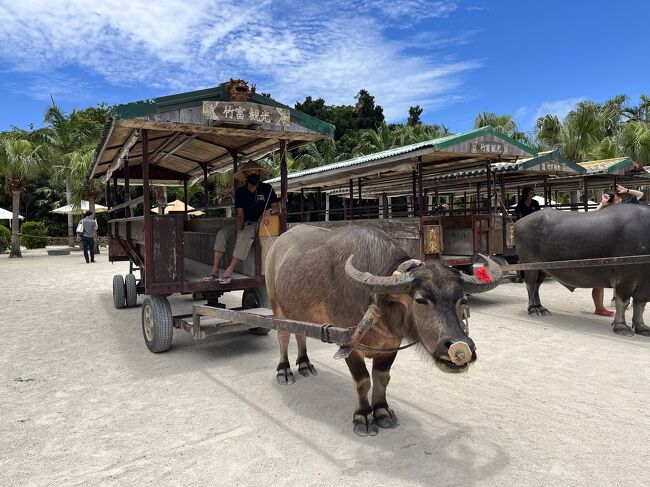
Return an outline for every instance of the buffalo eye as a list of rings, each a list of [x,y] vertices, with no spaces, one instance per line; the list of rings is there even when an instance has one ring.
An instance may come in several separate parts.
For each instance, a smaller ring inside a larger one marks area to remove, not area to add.
[[[421,304],[427,304],[428,300],[424,298],[415,298],[416,303]]]

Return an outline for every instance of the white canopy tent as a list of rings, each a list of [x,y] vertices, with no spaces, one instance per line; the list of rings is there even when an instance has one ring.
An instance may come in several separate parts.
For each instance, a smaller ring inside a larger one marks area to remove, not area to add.
[[[0,220],[12,220],[13,218],[13,213],[4,209],[0,208]],[[20,215],[19,214],[19,219],[24,219],[24,217]]]
[[[82,214],[89,210],[89,202],[82,199],[81,206],[76,208],[71,205],[67,205],[53,210],[50,212],[60,214]],[[106,212],[108,208],[99,204],[95,204],[95,213],[99,213]]]

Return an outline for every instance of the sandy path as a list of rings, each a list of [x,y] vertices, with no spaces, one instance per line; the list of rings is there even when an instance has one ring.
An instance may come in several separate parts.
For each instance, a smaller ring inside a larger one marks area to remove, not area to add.
[[[524,285],[504,285],[489,294],[472,297],[471,333],[478,346],[479,359],[468,375],[446,376],[413,349],[400,352],[394,368],[388,397],[402,424],[371,439],[352,434],[353,388],[344,362],[333,361],[334,346],[310,340],[310,355],[320,374],[315,379],[298,377],[295,386],[279,387],[274,378],[278,354],[274,332],[263,337],[240,333],[194,343],[188,334],[176,331],[171,351],[154,356],[145,347],[140,331],[140,309],[114,310],[111,297],[111,276],[127,272],[127,265],[110,265],[103,253],[95,265],[85,265],[77,254],[57,257],[30,255],[19,261],[0,256],[1,307],[0,316],[0,464],[1,485],[243,485],[304,486],[337,485],[546,485],[650,485],[650,338],[614,336],[607,319],[590,316],[590,293],[583,289],[571,294],[552,281],[542,287],[542,300],[555,316],[541,320],[527,317]],[[187,297],[173,297],[174,311],[189,310],[192,303]],[[228,305],[235,305],[237,296],[229,296]]]

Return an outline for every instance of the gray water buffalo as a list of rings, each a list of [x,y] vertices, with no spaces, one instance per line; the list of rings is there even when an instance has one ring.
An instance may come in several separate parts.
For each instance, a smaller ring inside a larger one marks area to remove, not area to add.
[[[650,207],[624,204],[607,207],[599,211],[583,213],[558,211],[549,209],[534,213],[518,221],[515,225],[516,248],[521,262],[536,262],[613,257],[650,254]],[[546,272],[572,291],[576,288],[615,288],[616,313],[613,324],[614,333],[631,337],[634,333],[650,337],[650,329],[644,324],[643,313],[646,303],[650,298],[650,264],[587,267],[541,271],[525,271],[525,280],[529,296],[528,314],[546,315],[551,314],[540,303],[539,288]],[[632,328],[625,323],[625,311],[632,297],[633,301]]]
[[[346,360],[356,387],[357,397],[353,420],[354,432],[362,436],[378,434],[379,428],[394,428],[400,423],[386,400],[386,389],[390,379],[390,370],[403,338],[416,343],[431,357],[441,370],[448,372],[464,371],[476,358],[475,345],[467,333],[463,320],[466,293],[485,292],[497,286],[501,277],[500,267],[488,259],[488,269],[483,278],[465,275],[440,263],[426,264],[410,259],[395,240],[382,230],[358,226],[348,226],[332,230],[301,224],[279,237],[267,255],[265,272],[267,288],[274,316],[322,324],[331,323],[341,326],[354,327],[372,308],[375,322]],[[277,370],[278,384],[294,383],[288,357],[289,332],[279,332],[280,360]],[[299,373],[304,376],[316,375],[316,370],[307,357],[306,337],[296,336],[298,347],[297,365]],[[373,360],[371,401],[367,400],[371,382],[364,358]]]

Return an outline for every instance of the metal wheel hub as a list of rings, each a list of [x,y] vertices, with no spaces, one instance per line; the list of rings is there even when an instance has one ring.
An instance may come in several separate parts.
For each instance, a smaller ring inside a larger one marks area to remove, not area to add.
[[[146,338],[149,342],[153,341],[154,337],[154,321],[153,314],[152,310],[150,306],[145,306],[144,310],[143,319],[143,325]]]

